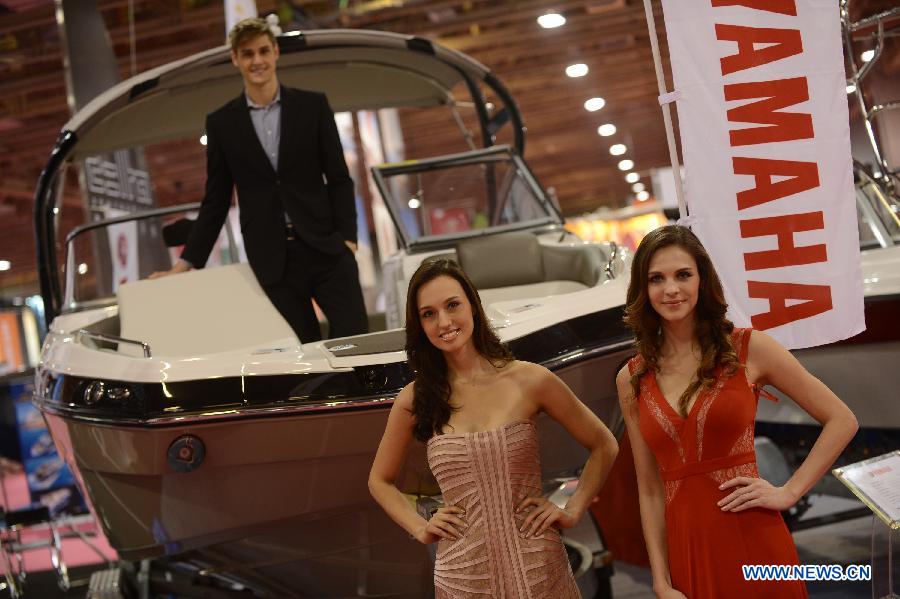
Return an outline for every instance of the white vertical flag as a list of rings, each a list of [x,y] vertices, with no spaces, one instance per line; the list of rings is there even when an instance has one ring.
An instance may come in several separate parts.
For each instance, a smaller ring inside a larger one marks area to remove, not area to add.
[[[224,4],[225,12],[225,19],[226,35],[236,23],[244,19],[258,16],[255,0],[225,0]]]
[[[736,324],[765,330],[791,349],[830,343],[864,331],[863,296],[838,1],[832,0],[662,0],[674,79],[686,177],[686,197],[694,229],[710,253],[723,280],[730,307],[729,315]]]

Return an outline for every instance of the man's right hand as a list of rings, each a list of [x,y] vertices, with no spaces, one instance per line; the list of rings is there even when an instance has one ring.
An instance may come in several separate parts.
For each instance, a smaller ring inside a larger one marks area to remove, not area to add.
[[[153,272],[147,279],[156,279],[171,275],[185,272],[191,270],[191,266],[184,260],[178,260],[170,270]]]

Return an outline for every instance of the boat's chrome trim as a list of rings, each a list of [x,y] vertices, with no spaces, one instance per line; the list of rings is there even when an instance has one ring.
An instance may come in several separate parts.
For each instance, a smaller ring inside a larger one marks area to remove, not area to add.
[[[358,410],[365,410],[392,405],[398,390],[386,393],[380,393],[369,396],[327,398],[315,401],[307,401],[290,405],[292,401],[298,402],[305,399],[301,397],[289,397],[274,404],[252,407],[228,407],[145,418],[124,416],[113,417],[84,413],[72,404],[52,401],[35,391],[33,401],[42,411],[79,422],[128,427],[165,427],[201,424],[247,418],[260,418]],[[542,362],[544,366],[551,370],[567,367],[579,362],[622,351],[632,347],[633,341],[629,339],[598,347],[570,352]]]
[[[129,339],[113,335],[108,334],[91,332],[86,329],[81,329],[77,331],[75,338],[76,343],[80,343],[83,337],[107,343],[120,343],[136,345],[142,348],[143,358],[152,358],[151,346],[147,343],[142,341]]]
[[[373,398],[344,400],[272,407],[256,408],[240,408],[179,416],[158,417],[144,420],[144,424],[159,426],[188,423],[193,424],[203,423],[213,420],[228,420],[238,418],[265,416],[270,416],[276,414],[284,414],[314,412],[333,410],[362,409],[378,406],[391,406],[396,395],[392,393],[387,395]]]
[[[565,355],[547,361],[542,364],[547,368],[553,370],[569,365],[574,361],[578,362],[582,361],[603,355],[613,353],[634,347],[634,340],[628,339],[609,345],[583,350],[577,350]]]
[[[66,409],[45,400],[35,394],[32,401],[43,411],[80,422],[128,427],[143,426],[164,427],[180,425],[193,425],[238,419],[289,415],[330,411],[341,411],[361,409],[369,409],[379,406],[390,406],[397,395],[391,394],[370,398],[320,402],[297,405],[285,405],[250,408],[237,408],[150,418],[112,418],[83,415],[72,409]]]

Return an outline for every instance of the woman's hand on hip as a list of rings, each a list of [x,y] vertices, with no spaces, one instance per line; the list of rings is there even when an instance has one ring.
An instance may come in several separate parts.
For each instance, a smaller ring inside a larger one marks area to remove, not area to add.
[[[456,506],[444,506],[437,509],[427,523],[413,536],[423,544],[430,544],[438,541],[442,539],[453,540],[457,540],[468,526],[464,520],[459,517],[465,514],[465,510]]]
[[[679,591],[669,586],[666,590],[656,593],[656,597],[659,599],[688,599],[685,595]]]
[[[720,485],[719,490],[734,488],[732,492],[716,504],[724,511],[737,512],[752,508],[762,508],[780,511],[788,509],[796,503],[797,499],[791,492],[784,487],[777,487],[762,478],[746,477],[741,476],[732,479]]]
[[[527,537],[539,536],[552,526],[560,528],[571,528],[577,524],[579,516],[558,506],[544,497],[537,496],[524,499],[515,510],[518,512],[529,511],[519,530]]]

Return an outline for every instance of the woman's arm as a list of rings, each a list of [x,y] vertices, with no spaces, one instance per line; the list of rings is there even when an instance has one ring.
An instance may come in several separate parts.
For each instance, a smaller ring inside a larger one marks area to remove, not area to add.
[[[748,380],[753,380],[759,385],[771,385],[791,398],[813,418],[823,425],[823,429],[804,462],[782,487],[775,487],[763,480],[739,477],[725,483],[722,488],[739,487],[719,503],[723,510],[736,511],[756,507],[784,510],[796,503],[828,470],[858,430],[857,420],[848,407],[825,385],[805,369],[792,354],[767,334],[752,330],[747,359]]]
[[[665,519],[665,493],[655,457],[644,441],[639,428],[639,414],[636,400],[633,393],[627,364],[617,373],[616,382],[620,404],[633,454],[638,486],[641,521],[651,568],[653,590],[658,597],[675,597],[684,596],[672,588],[669,568]]]
[[[457,538],[465,523],[455,514],[462,514],[462,509],[450,506],[442,508],[429,522],[418,514],[410,502],[396,486],[396,479],[405,459],[407,450],[413,439],[412,431],[414,422],[412,411],[413,383],[401,390],[394,402],[369,475],[368,484],[371,495],[392,519],[412,536],[423,543],[430,543],[442,538]]]
[[[529,385],[536,404],[552,418],[561,424],[573,438],[591,452],[582,472],[576,490],[569,499],[564,510],[556,509],[542,498],[528,498],[520,504],[519,510],[531,505],[537,506],[529,514],[523,524],[523,530],[530,528],[530,535],[541,535],[550,525],[555,523],[564,528],[570,528],[579,521],[602,486],[609,473],[618,451],[618,444],[611,432],[574,394],[563,381],[544,367],[532,364],[526,364],[533,385]]]

